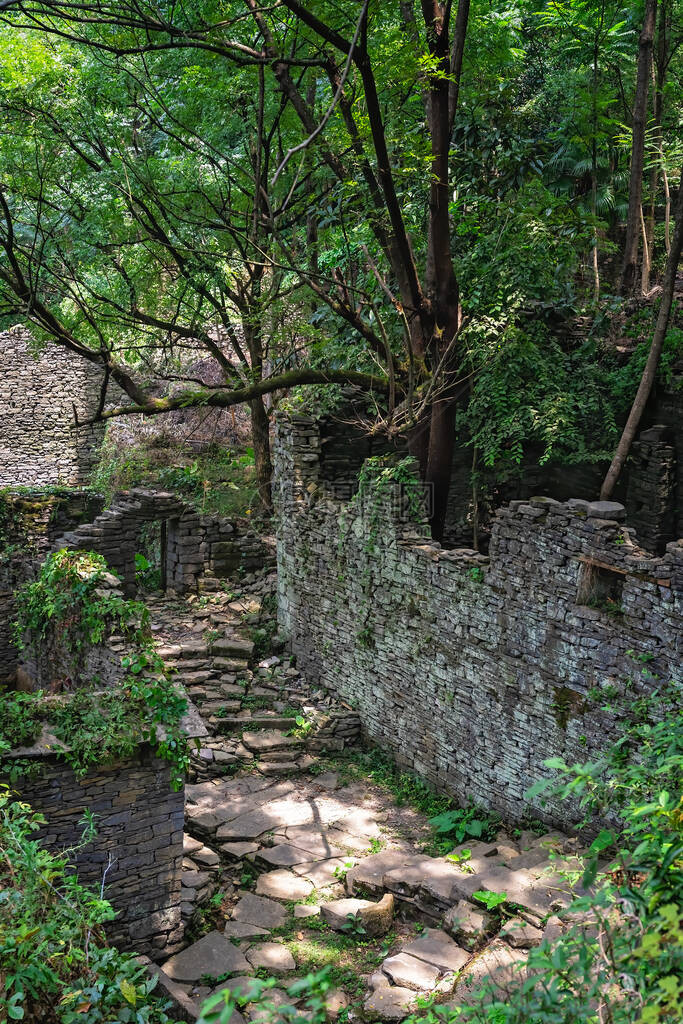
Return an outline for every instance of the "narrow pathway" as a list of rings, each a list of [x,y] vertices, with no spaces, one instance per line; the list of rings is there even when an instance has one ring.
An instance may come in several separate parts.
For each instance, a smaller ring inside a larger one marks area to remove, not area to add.
[[[184,601],[158,598],[148,602],[160,651],[205,723],[206,735],[192,765],[192,781],[186,787],[186,828],[182,882],[182,908],[188,945],[156,969],[162,986],[174,999],[180,1019],[196,1020],[203,999],[225,987],[241,995],[242,1009],[231,1024],[264,1019],[257,1000],[248,1000],[256,979],[278,978],[278,986],[267,993],[272,1005],[293,1002],[284,990],[296,979],[328,967],[335,987],[327,996],[328,1018],[402,1021],[426,995],[454,1006],[467,1003],[473,990],[485,979],[501,994],[524,968],[529,949],[562,930],[561,914],[572,898],[564,873],[581,868],[575,841],[559,833],[499,832],[494,842],[461,844],[448,856],[429,856],[424,849],[433,836],[425,818],[408,807],[398,807],[386,792],[368,781],[349,781],[320,757],[339,754],[359,740],[359,721],[353,710],[322,691],[311,693],[300,673],[278,652],[255,661],[255,642],[262,649],[275,630],[267,612],[275,576],[263,573],[230,591],[220,590]]]

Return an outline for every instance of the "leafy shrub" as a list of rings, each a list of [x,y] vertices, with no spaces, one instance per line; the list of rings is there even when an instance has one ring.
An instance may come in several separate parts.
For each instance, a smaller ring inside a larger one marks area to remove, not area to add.
[[[60,628],[60,640],[70,651],[79,651],[85,647],[101,643],[107,631],[114,627],[128,634],[146,630],[150,614],[142,603],[126,600],[119,595],[102,589],[106,576],[110,575],[105,559],[95,552],[82,552],[65,549],[49,555],[42,565],[37,579],[20,587],[15,596],[17,618],[14,624],[14,643],[21,650],[25,645],[25,635],[29,632],[34,643],[44,639],[48,630],[58,624]]]
[[[6,787],[0,785],[0,847],[6,855],[0,858],[0,1013],[4,1008],[8,1020],[37,1024],[168,1024],[170,1019],[165,1012],[166,1006],[153,992],[157,980],[148,978],[143,966],[131,954],[123,954],[105,944],[101,925],[115,916],[110,904],[96,893],[81,885],[68,865],[73,849],[54,856],[31,836],[45,821],[26,804],[14,800]]]
[[[37,710],[36,695],[17,693],[10,697],[3,697],[0,703],[0,754],[5,750],[32,744],[40,733],[41,724]]]
[[[547,764],[560,776],[533,786],[528,797],[545,793],[579,800],[594,831],[607,813],[620,816],[620,831],[603,828],[592,843],[581,882],[587,894],[573,901],[568,918],[571,927],[560,938],[531,950],[526,971],[510,984],[503,996],[485,985],[471,1006],[453,1009],[434,1006],[409,1018],[409,1022],[481,1024],[677,1024],[683,1017],[683,866],[683,738],[682,685],[669,684],[655,696],[636,702],[622,738],[594,763],[569,766],[555,759]]]
[[[182,446],[167,443],[162,447],[154,444],[131,446],[116,445],[107,439],[101,450],[99,463],[91,481],[92,488],[102,493],[109,504],[116,492],[135,486],[156,486],[173,491],[204,513],[228,516],[250,515],[258,500],[258,491],[254,471],[254,450],[250,446],[240,453],[219,444],[212,445],[188,462],[188,450]]]
[[[171,763],[172,785],[180,789],[189,760],[187,740],[179,725],[187,703],[169,680],[163,662],[153,648],[148,628],[149,614],[145,606],[104,588],[107,564],[98,553],[63,550],[48,556],[36,579],[17,591],[17,620],[14,626],[16,641],[23,648],[27,634],[33,644],[42,641],[49,628],[59,633],[60,642],[72,651],[83,652],[88,646],[100,644],[115,628],[128,636],[129,652],[121,661],[125,675],[118,688],[96,694],[90,687],[79,690],[66,701],[44,706],[41,695],[7,694],[0,724],[0,739],[7,748],[17,745],[20,728],[34,739],[38,730],[30,716],[47,718],[53,723],[57,737],[70,748],[60,752],[78,773],[86,773],[92,766],[130,755],[141,740],[154,745],[157,755]]]

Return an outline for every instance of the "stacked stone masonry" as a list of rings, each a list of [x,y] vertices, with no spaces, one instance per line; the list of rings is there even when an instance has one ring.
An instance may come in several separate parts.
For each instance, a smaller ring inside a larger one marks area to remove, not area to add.
[[[466,549],[444,550],[430,540],[425,524],[414,523],[391,494],[382,507],[365,508],[333,499],[320,473],[321,439],[317,423],[302,416],[278,421],[276,451],[276,493],[278,505],[279,617],[303,672],[355,704],[366,734],[439,789],[498,808],[505,815],[521,818],[531,810],[524,792],[546,772],[543,762],[554,755],[573,763],[591,760],[618,734],[624,705],[657,686],[650,673],[667,680],[680,672],[681,610],[683,599],[683,542],[670,542],[661,558],[641,550],[621,504],[539,498],[513,502],[496,514],[488,557]],[[533,804],[534,812],[554,824],[566,824],[566,806]],[[638,657],[652,658],[645,674]]]
[[[138,488],[118,495],[109,507],[90,523],[86,523],[66,533],[55,542],[56,547],[95,551],[103,555],[109,566],[122,577],[125,594],[131,595],[136,592],[135,559],[142,527],[148,522],[162,523],[162,586],[179,594],[195,592],[209,579],[221,579],[238,570],[252,571],[274,563],[274,551],[263,538],[225,518],[200,514],[172,493],[153,491]]]
[[[183,836],[184,792],[171,791],[168,763],[157,760],[144,744],[133,759],[102,767],[82,778],[76,775],[67,764],[47,752],[35,752],[32,757],[40,763],[39,773],[12,785],[48,822],[35,836],[53,850],[73,850],[72,858],[82,883],[100,887],[104,882],[104,894],[117,912],[115,920],[106,926],[110,939],[124,949],[132,949],[156,959],[179,947],[183,937],[180,902]],[[93,841],[82,846],[84,811],[93,811],[97,832]]]
[[[13,329],[0,335],[0,487],[23,485],[72,484],[84,482],[93,468],[103,436],[103,427],[99,425],[74,429],[74,406],[80,420],[86,420],[98,407],[102,376],[97,367],[50,343],[38,350],[28,331]]]

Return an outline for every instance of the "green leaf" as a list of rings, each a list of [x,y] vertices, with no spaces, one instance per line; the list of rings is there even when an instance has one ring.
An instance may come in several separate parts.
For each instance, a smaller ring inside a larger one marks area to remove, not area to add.
[[[135,1006],[137,1002],[137,991],[135,986],[127,978],[122,978],[119,982],[119,988],[123,996],[130,1005]]]

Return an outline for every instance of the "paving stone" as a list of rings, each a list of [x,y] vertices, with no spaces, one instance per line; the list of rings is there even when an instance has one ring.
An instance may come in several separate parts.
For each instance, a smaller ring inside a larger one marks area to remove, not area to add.
[[[242,815],[218,827],[216,833],[216,839],[221,840],[248,840],[256,838],[266,833],[278,824],[266,811],[257,810]]]
[[[232,919],[270,929],[281,927],[287,919],[287,911],[279,904],[270,899],[265,898],[248,893],[244,893],[234,908],[232,914]]]
[[[346,887],[348,892],[352,893],[361,887],[372,894],[380,894],[384,892],[383,881],[385,874],[395,869],[409,867],[413,864],[424,861],[424,857],[416,854],[407,854],[401,851],[386,850],[377,854],[367,857],[349,871],[346,877]]]
[[[423,960],[445,971],[459,971],[469,958],[469,954],[457,945],[450,936],[440,929],[427,929],[424,934],[404,947],[403,952]]]
[[[307,826],[298,827],[287,827],[286,832],[287,840],[298,849],[306,851],[309,855],[308,860],[338,858],[344,855],[344,849],[336,845],[328,832],[315,826],[315,831]]]
[[[497,940],[492,943],[468,965],[456,984],[454,1001],[446,1006],[470,1005],[476,1001],[475,993],[484,986],[489,991],[484,997],[485,1003],[495,999],[503,999],[521,980],[519,968],[526,961],[527,955],[526,951],[512,949],[504,942]]]
[[[209,868],[218,866],[220,862],[219,854],[207,847],[203,847],[194,853],[194,859],[198,864]]]
[[[292,1006],[293,1001],[284,989],[270,988],[264,994],[263,1001],[247,1004],[246,1008],[251,1024],[274,1024],[282,1018],[282,1013],[278,1012],[282,1006]],[[303,1014],[297,1014],[297,1017],[303,1017]]]
[[[519,918],[514,918],[506,922],[499,935],[514,948],[529,949],[540,944],[543,937],[543,933],[540,929],[536,928]]]
[[[280,844],[275,846],[261,849],[256,856],[257,863],[264,863],[267,867],[278,866],[284,866],[288,867],[310,861],[310,853],[306,850],[299,849],[295,846],[288,844]]]
[[[383,832],[375,812],[357,807],[331,823],[342,831],[364,838],[379,838]]]
[[[468,901],[460,900],[456,905],[448,910],[444,918],[444,927],[460,945],[467,949],[472,949],[484,939],[487,934],[491,932],[494,926],[494,917],[482,909],[478,909]]]
[[[387,894],[377,903],[359,898],[347,898],[328,902],[321,905],[321,913],[324,919],[333,930],[342,931],[349,925],[349,914],[359,919],[369,936],[373,937],[385,934],[391,928],[394,911],[394,899],[392,894]]]
[[[172,980],[180,982],[197,982],[205,975],[218,976],[228,973],[247,973],[250,969],[249,964],[242,953],[226,938],[219,931],[213,931],[191,946],[167,960],[164,965],[164,971]]]
[[[336,989],[327,993],[324,998],[326,1015],[330,1019],[336,1019],[342,1011],[348,1009],[350,1002],[349,998],[345,992],[341,989]]]
[[[223,933],[227,938],[245,939],[257,937],[270,934],[268,929],[245,922],[233,920],[229,920],[225,922]]]
[[[183,836],[183,854],[190,856],[195,852],[202,849],[204,845],[202,842],[185,833]]]
[[[252,946],[245,955],[254,968],[265,968],[274,975],[292,972],[296,966],[294,959],[287,947],[280,943],[270,942]]]
[[[377,1020],[386,1021],[402,1021],[416,1006],[417,997],[415,992],[403,987],[378,987],[366,1000],[364,1004],[364,1016],[371,1021]]]
[[[203,871],[183,871],[181,877],[182,885],[189,889],[202,889],[210,880],[211,876],[209,872]]]
[[[258,878],[256,886],[257,895],[279,900],[298,901],[306,898],[313,890],[313,886],[309,881],[283,869],[263,873]]]
[[[402,952],[385,960],[382,966],[382,971],[389,976],[395,985],[419,991],[429,991],[434,987],[439,977],[440,970],[432,965]]]
[[[500,893],[505,893],[509,902],[517,904],[543,917],[552,910],[569,904],[571,898],[566,891],[566,882],[563,878],[544,877],[539,879],[528,870],[512,871],[500,865],[492,864],[490,868],[479,871],[472,875],[464,875],[455,882],[452,891],[453,902],[459,898],[470,899],[475,891],[484,890]]]
[[[339,874],[334,872],[344,872],[347,862],[339,857],[327,860],[298,864],[293,867],[294,872],[310,881],[316,889],[329,886],[339,881]]]
[[[251,842],[236,842],[232,843],[224,843],[219,848],[222,853],[230,860],[239,861],[251,853],[254,853],[259,850],[259,844]]]
[[[250,750],[258,754],[264,754],[273,751],[288,748],[296,749],[301,747],[301,741],[295,737],[289,736],[277,729],[254,732],[249,730],[242,734],[242,743]]]
[[[294,918],[303,919],[320,916],[320,905],[300,904],[294,907]]]
[[[242,975],[222,982],[210,991],[212,996],[224,990],[228,990],[237,996],[249,997],[251,993],[256,993],[260,988],[260,984],[258,980],[249,976]]]

